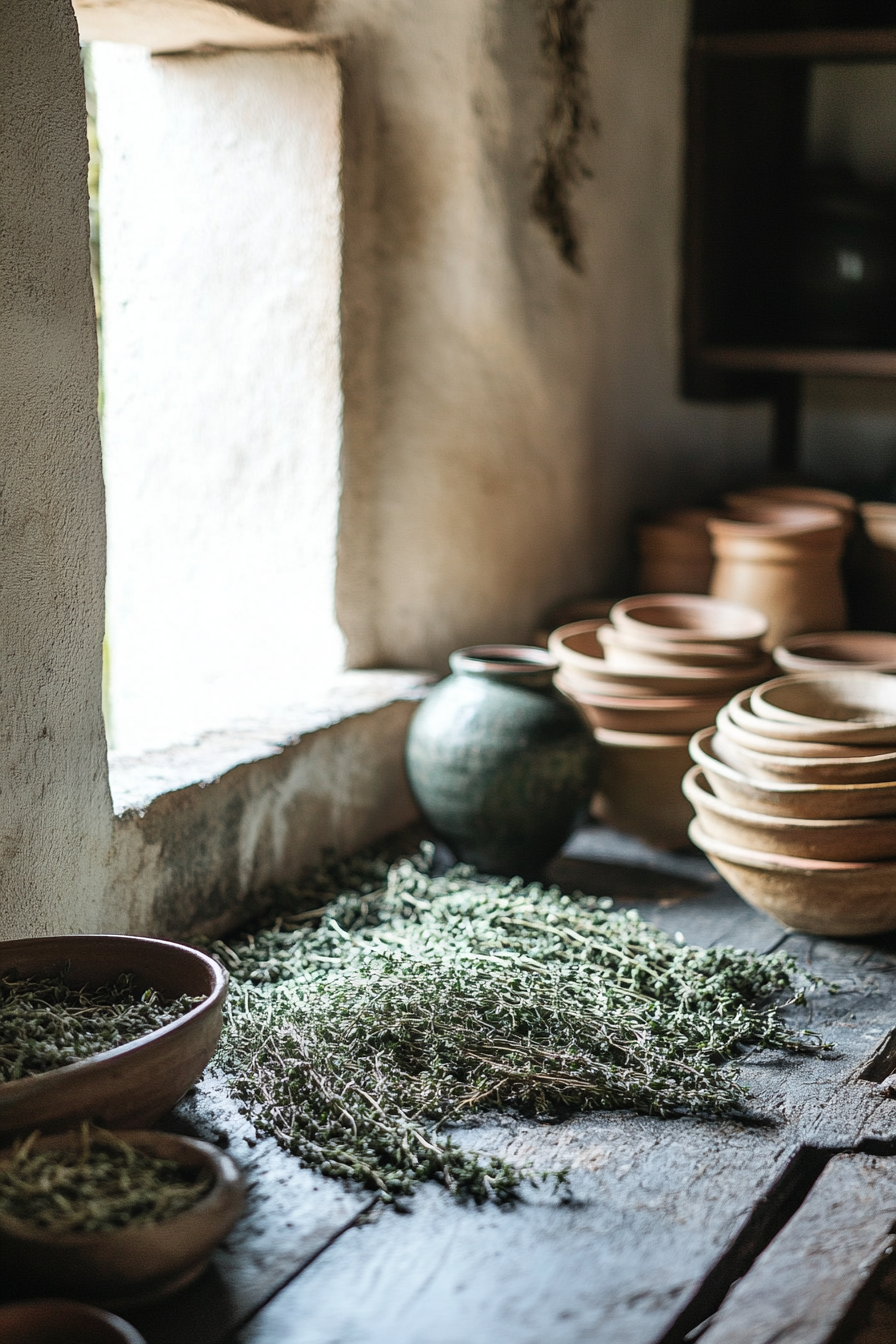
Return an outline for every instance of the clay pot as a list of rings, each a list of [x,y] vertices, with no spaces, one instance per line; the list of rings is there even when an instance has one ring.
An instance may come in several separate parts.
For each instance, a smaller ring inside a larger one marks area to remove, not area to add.
[[[579,622],[552,632],[549,641],[549,650],[561,665],[564,682],[568,688],[576,686],[609,695],[633,697],[692,696],[696,694],[718,697],[757,683],[766,676],[772,661],[764,655],[754,662],[731,668],[696,668],[680,665],[667,672],[657,673],[613,671],[602,656],[602,648],[597,639],[598,622]]]
[[[787,733],[808,740],[824,741],[830,733],[833,741],[872,742],[890,743],[896,741],[896,678],[877,672],[852,671],[843,673],[801,674],[774,679],[754,688],[750,697],[750,711],[765,723],[782,724]]]
[[[804,820],[763,815],[726,803],[712,793],[702,769],[694,765],[684,778],[682,789],[695,810],[702,832],[712,839],[749,849],[799,858],[823,859],[836,862],[867,861],[896,858],[896,817],[825,820]]]
[[[734,644],[662,642],[650,647],[641,642],[632,646],[609,621],[598,629],[597,636],[602,647],[607,666],[615,670],[652,671],[673,671],[675,666],[708,667],[732,670],[755,661],[759,651]]]
[[[770,649],[795,633],[842,629],[846,622],[845,598],[839,565],[845,539],[841,516],[833,510],[791,509],[791,521],[750,521],[744,518],[712,519],[708,525],[716,560],[710,590],[714,596],[749,604],[767,615],[769,626],[764,645]]]
[[[460,859],[493,874],[536,874],[562,846],[588,804],[597,778],[597,749],[593,735],[579,713],[551,683],[558,664],[548,652],[533,646],[475,646],[450,655],[451,674],[431,691],[412,720],[407,740],[406,762],[410,787],[425,817]]]
[[[896,861],[839,863],[760,852],[728,844],[707,834],[696,819],[689,831],[693,843],[704,850],[719,873],[748,903],[767,913],[787,927],[813,934],[836,937],[857,937],[883,933],[896,927]]]
[[[735,496],[725,496],[726,505],[732,498],[743,499],[764,499],[789,506],[805,506],[827,508],[832,508],[840,514],[846,527],[851,528],[854,524],[857,507],[855,499],[848,494],[824,488],[805,485],[763,485],[740,492]]]
[[[865,530],[873,544],[889,551],[896,550],[896,504],[885,502],[868,502],[860,505],[859,509],[865,526]]]
[[[76,1302],[54,1299],[22,1302],[0,1307],[0,1338],[7,1344],[145,1344],[144,1337],[126,1321],[103,1310]]]
[[[715,714],[721,709],[727,697],[625,697],[609,696],[593,692],[590,687],[570,682],[560,672],[555,677],[555,684],[560,691],[575,701],[586,720],[594,729],[607,728],[627,732],[647,732],[677,735],[689,734],[711,723]]]
[[[738,602],[730,602],[706,596],[677,594],[648,594],[628,598],[616,603],[610,611],[610,621],[630,648],[642,647],[652,652],[664,644],[723,644],[742,647],[745,652],[757,650],[760,642],[767,632],[768,622],[758,610]]]
[[[786,782],[766,782],[752,779],[723,762],[712,747],[716,731],[713,727],[698,731],[692,738],[689,747],[692,760],[703,770],[715,794],[724,801],[745,810],[782,818],[821,819],[840,819],[896,815],[896,783],[890,781],[854,784],[812,784]]]
[[[770,738],[748,730],[732,718],[732,707],[736,701],[741,702],[744,696],[749,696],[750,692],[742,692],[718,712],[716,723],[721,737],[755,752],[782,757],[794,757],[802,759],[838,758],[848,760],[855,760],[879,755],[883,749],[880,745],[844,745],[821,742]],[[756,723],[755,716],[746,716]]]
[[[214,1181],[206,1196],[190,1209],[162,1222],[124,1227],[110,1232],[59,1234],[0,1213],[0,1252],[5,1274],[22,1292],[61,1293],[120,1308],[140,1305],[165,1297],[196,1279],[206,1265],[214,1247],[226,1236],[243,1210],[245,1201],[244,1180],[232,1159],[211,1144],[176,1135],[146,1131],[119,1131],[117,1136],[144,1154],[175,1161],[183,1167],[204,1169]],[[52,1149],[79,1150],[83,1141],[80,1132],[41,1137],[31,1146],[34,1152]],[[0,1165],[12,1158],[12,1151],[0,1152]]]
[[[657,519],[643,523],[637,529],[638,544],[640,557],[639,586],[642,591],[653,593],[686,593],[705,594],[708,590],[713,561],[706,524],[712,513],[707,509],[683,509],[660,515]]]
[[[687,844],[687,826],[694,812],[680,790],[682,779],[689,766],[688,738],[684,736],[614,731],[600,728],[597,734],[601,747],[600,793],[603,820],[619,830],[637,836],[660,848],[671,849]]]
[[[878,782],[896,779],[896,752],[890,751],[878,754],[850,757],[798,757],[755,751],[718,733],[713,743],[713,749],[718,758],[752,779],[767,782],[785,781],[794,783],[821,784],[844,784]]]
[[[896,504],[872,502],[859,505],[864,526],[855,566],[853,605],[856,614],[862,616],[862,623],[882,630],[893,631],[896,627]]]
[[[14,971],[20,976],[55,976],[67,968],[72,984],[103,985],[130,971],[141,988],[154,987],[168,999],[182,995],[201,996],[202,1002],[176,1021],[134,1041],[44,1074],[0,1084],[0,1133],[29,1132],[35,1128],[59,1129],[85,1118],[95,1119],[107,1127],[150,1125],[167,1113],[194,1083],[212,1057],[222,1029],[222,1010],[227,991],[228,974],[211,958],[194,948],[161,940],[115,935],[73,935],[0,942],[0,976]]]
[[[843,631],[823,634],[805,634],[791,637],[773,650],[774,660],[785,673],[836,671],[852,668],[883,671],[896,671],[896,634],[874,631]]]

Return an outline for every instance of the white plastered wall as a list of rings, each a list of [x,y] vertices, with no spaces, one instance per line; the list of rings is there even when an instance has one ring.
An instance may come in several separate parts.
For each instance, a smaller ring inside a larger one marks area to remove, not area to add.
[[[108,618],[113,745],[130,752],[191,740],[199,733],[295,704],[333,677],[343,665],[343,640],[335,619],[334,598],[341,422],[339,307],[340,277],[340,78],[333,54],[299,49],[154,57],[142,48],[95,42],[92,51],[102,163],[100,197],[104,367],[103,432],[109,532]]]

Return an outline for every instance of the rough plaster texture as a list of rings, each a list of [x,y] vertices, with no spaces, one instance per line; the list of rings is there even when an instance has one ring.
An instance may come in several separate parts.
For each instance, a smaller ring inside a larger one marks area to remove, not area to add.
[[[103,865],[110,841],[111,822],[101,710],[104,556],[104,504],[97,414],[97,348],[89,268],[86,178],[87,148],[77,26],[67,0],[0,6],[0,440],[3,446],[0,473],[0,721],[0,937],[57,931],[96,923],[101,916]]]
[[[688,405],[677,395],[679,250],[687,4],[682,0],[598,0],[588,27],[591,86],[600,132],[585,152],[594,177],[575,194],[584,239],[585,275],[569,272],[527,207],[547,97],[532,0],[333,0],[319,5],[311,21],[326,32],[352,34],[344,49],[345,165],[344,353],[346,403],[338,609],[352,664],[408,663],[439,667],[452,647],[483,639],[526,638],[539,611],[562,594],[624,583],[627,527],[632,510],[690,500],[761,474],[767,454],[768,408]]]
[[[430,679],[415,673],[355,672],[345,674],[327,696],[292,713],[208,736],[192,747],[147,753],[138,759],[112,754],[110,771],[117,818],[105,929],[155,934],[221,931],[243,920],[265,898],[271,886],[291,882],[328,847],[344,854],[408,824],[419,816],[406,782],[403,755],[407,725]]]
[[[236,52],[155,58],[135,47],[98,43],[92,48],[102,160],[100,198],[104,349],[104,441],[109,543],[107,595],[113,744],[130,752],[191,740],[198,733],[293,704],[309,689],[328,682],[343,666],[343,641],[334,612],[341,408],[339,314],[340,258],[340,80],[334,55],[309,51]]]

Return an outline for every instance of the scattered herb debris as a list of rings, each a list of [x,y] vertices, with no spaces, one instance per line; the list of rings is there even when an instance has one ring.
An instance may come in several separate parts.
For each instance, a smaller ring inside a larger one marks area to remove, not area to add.
[[[65,973],[49,978],[17,978],[14,972],[0,978],[0,1083],[45,1073],[131,1041],[174,1021],[201,1001],[185,995],[168,1002],[154,989],[138,990],[132,974],[124,973],[113,982],[96,987],[72,987]]]
[[[0,1165],[0,1212],[60,1235],[111,1232],[118,1228],[162,1222],[191,1208],[205,1196],[214,1182],[211,1174],[203,1168],[184,1167],[174,1161],[144,1154],[113,1134],[83,1124],[81,1148],[32,1151],[37,1131],[14,1150],[11,1158]]]
[[[419,1181],[436,1178],[460,1197],[511,1199],[525,1174],[506,1162],[465,1152],[451,1140],[450,1127],[476,1112],[505,1108],[530,1117],[559,1117],[580,1110],[628,1109],[648,1115],[737,1114],[747,1097],[731,1062],[750,1048],[809,1052],[821,1047],[817,1038],[794,1032],[780,1017],[776,1005],[794,989],[795,963],[782,955],[690,947],[652,927],[632,911],[612,910],[611,903],[515,880],[482,879],[463,864],[438,877],[431,873],[432,846],[423,845],[419,856],[387,866],[380,858],[351,868],[352,887],[310,911],[282,915],[271,926],[210,945],[234,977],[219,1063],[255,1125],[325,1175],[357,1180],[388,1198],[410,1193]],[[307,902],[325,884],[319,877],[301,893]],[[341,875],[331,866],[330,884]]]

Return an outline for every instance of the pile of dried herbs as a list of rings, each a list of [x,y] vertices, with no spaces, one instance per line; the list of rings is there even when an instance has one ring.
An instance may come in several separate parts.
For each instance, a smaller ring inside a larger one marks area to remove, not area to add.
[[[12,1158],[0,1165],[0,1212],[59,1235],[110,1232],[123,1227],[162,1222],[191,1208],[204,1197],[214,1183],[211,1174],[202,1168],[183,1167],[177,1162],[144,1154],[107,1131],[95,1130],[84,1124],[80,1148],[32,1151],[37,1131],[13,1151]]]
[[[0,1083],[48,1072],[97,1053],[130,1042],[176,1020],[200,1001],[185,995],[167,1002],[155,989],[138,990],[130,973],[121,974],[114,982],[96,987],[70,986],[66,973],[47,978],[19,978],[12,972],[0,979]]]
[[[482,880],[462,865],[439,877],[430,873],[431,846],[414,860],[354,866],[351,888],[311,913],[280,917],[272,926],[212,946],[234,977],[220,1064],[256,1126],[326,1175],[355,1179],[389,1197],[410,1192],[417,1182],[435,1177],[460,1196],[508,1198],[522,1178],[517,1168],[462,1151],[446,1131],[472,1113],[503,1108],[528,1116],[559,1117],[575,1111],[622,1108],[660,1116],[737,1113],[746,1095],[729,1063],[750,1048],[802,1051],[817,1048],[818,1041],[794,1033],[780,1018],[775,1004],[792,988],[794,965],[783,956],[685,946],[613,904],[513,880]]]

